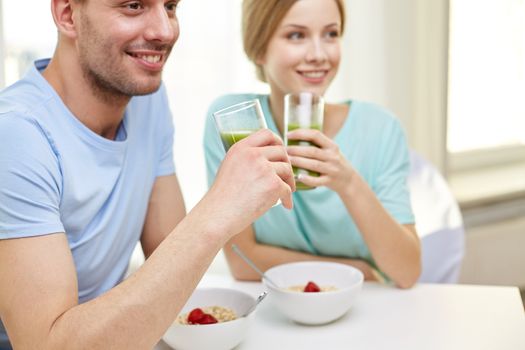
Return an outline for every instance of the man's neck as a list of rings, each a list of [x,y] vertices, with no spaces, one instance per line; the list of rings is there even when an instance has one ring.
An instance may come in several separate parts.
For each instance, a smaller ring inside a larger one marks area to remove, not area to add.
[[[130,99],[128,96],[103,96],[100,91],[95,91],[83,75],[81,68],[78,62],[66,58],[60,55],[57,51],[42,75],[54,89],[68,108],[76,118],[92,131],[105,138],[114,140],[120,124],[123,118],[125,109]]]

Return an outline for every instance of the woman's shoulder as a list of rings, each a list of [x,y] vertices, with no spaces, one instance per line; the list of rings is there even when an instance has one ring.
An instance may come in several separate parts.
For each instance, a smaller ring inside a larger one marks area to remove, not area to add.
[[[367,119],[372,122],[375,121],[381,121],[390,122],[399,120],[393,112],[386,108],[376,103],[371,102],[367,101],[357,100],[349,100],[347,102],[356,113],[360,117]]]
[[[378,104],[370,102],[357,100],[350,100],[345,103],[350,103],[350,114],[354,124],[366,128],[372,128],[378,130],[385,129],[398,128],[402,129],[402,125],[398,117],[393,112]]]

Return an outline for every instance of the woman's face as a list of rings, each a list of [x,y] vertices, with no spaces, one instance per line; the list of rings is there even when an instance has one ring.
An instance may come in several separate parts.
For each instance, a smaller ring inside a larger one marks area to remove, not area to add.
[[[334,78],[340,64],[340,47],[341,19],[339,10],[335,1],[321,0],[298,0],[290,9],[281,22],[270,40],[264,57],[257,61],[263,68],[267,81],[270,85],[273,94],[283,95],[287,93],[306,91],[323,95]]]

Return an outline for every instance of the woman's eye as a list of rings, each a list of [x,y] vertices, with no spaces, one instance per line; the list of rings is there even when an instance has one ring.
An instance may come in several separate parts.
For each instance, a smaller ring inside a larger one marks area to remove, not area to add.
[[[329,31],[327,34],[328,37],[333,38],[338,38],[340,36],[338,31],[334,30],[333,31]]]
[[[288,39],[295,40],[301,39],[305,36],[302,33],[298,32],[293,32],[287,35],[287,37]]]

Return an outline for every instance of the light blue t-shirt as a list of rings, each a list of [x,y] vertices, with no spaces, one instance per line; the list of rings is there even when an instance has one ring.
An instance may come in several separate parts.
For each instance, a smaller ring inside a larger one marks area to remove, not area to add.
[[[407,182],[409,167],[409,153],[403,129],[397,118],[385,110],[373,104],[356,101],[346,101],[351,106],[346,121],[334,139],[342,153],[369,185],[387,211],[401,224],[411,224],[415,221],[411,209]],[[254,223],[256,238],[258,242],[313,254],[363,259],[375,266],[373,259],[355,223],[337,193],[325,187],[321,187],[312,190],[296,191],[293,195],[294,208],[290,211],[281,206],[275,206]],[[276,133],[278,132],[269,107],[268,95],[240,94],[224,96],[218,99],[210,106],[205,126],[204,145],[209,186],[214,180],[216,172],[225,154],[213,120],[212,113],[217,110],[242,101],[259,98],[268,127]]]
[[[157,177],[175,173],[172,153],[174,128],[164,85],[154,94],[132,98],[127,107],[116,140],[108,140],[91,131],[72,114],[41,74],[50,60],[40,60],[31,68],[23,79],[2,91],[0,97],[0,239],[36,236],[65,231],[74,260],[78,279],[79,302],[90,300],[115,286],[123,279],[133,250],[141,235],[153,184]],[[6,346],[5,333],[0,322],[0,348]]]

